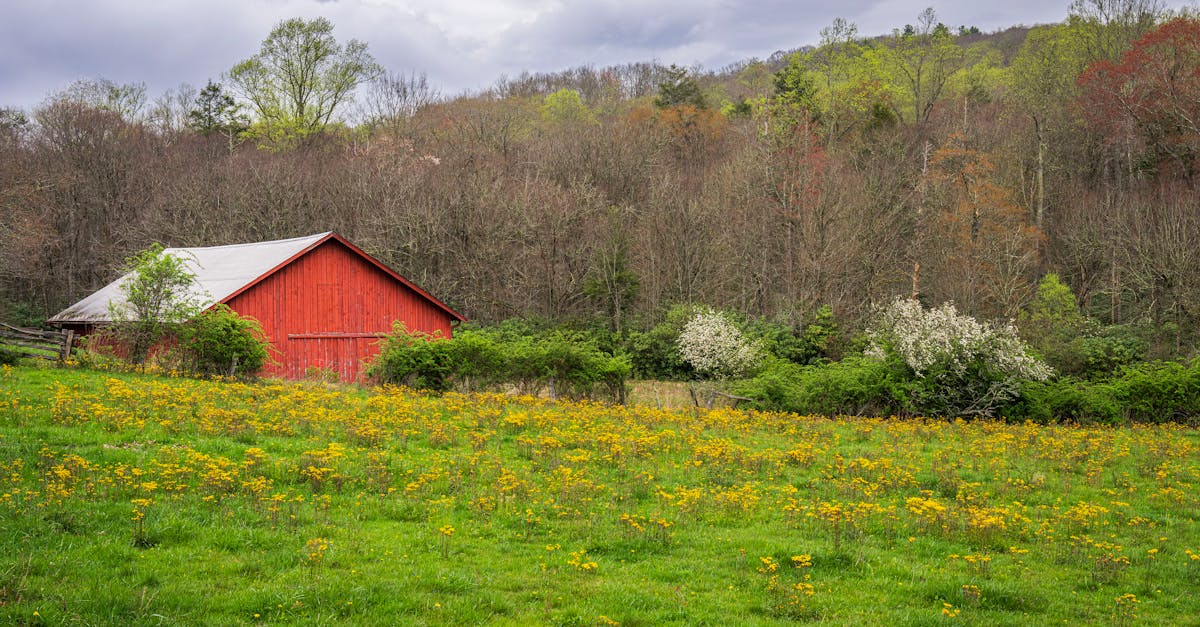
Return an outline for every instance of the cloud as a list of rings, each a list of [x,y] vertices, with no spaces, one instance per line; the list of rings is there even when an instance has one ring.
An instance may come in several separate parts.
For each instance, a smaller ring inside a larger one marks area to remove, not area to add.
[[[275,23],[291,17],[327,17],[335,24],[334,34],[341,42],[353,38],[366,42],[378,61],[392,71],[425,71],[433,84],[450,93],[489,86],[502,74],[515,75],[523,71],[554,71],[587,64],[599,66],[649,60],[715,68],[737,61],[817,42],[819,30],[840,16],[857,23],[862,35],[883,34],[914,20],[929,0],[845,0],[836,4],[813,0],[645,0],[282,0],[43,0],[10,3],[0,24],[0,104],[29,108],[76,79],[102,76],[118,82],[145,82],[152,97],[182,82],[200,85],[253,54]],[[1047,3],[1042,0],[991,0],[977,3],[951,3],[938,9],[941,20],[950,25],[975,25],[986,31],[1020,23],[1031,24],[1063,20],[1067,2]]]

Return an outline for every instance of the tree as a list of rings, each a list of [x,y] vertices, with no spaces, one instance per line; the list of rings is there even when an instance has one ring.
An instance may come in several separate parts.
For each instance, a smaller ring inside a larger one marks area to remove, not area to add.
[[[308,21],[301,18],[293,18],[279,23],[262,43],[260,50],[256,55],[237,64],[225,75],[235,92],[251,103],[267,137],[302,137],[320,131],[333,120],[338,109],[352,100],[355,87],[377,76],[382,70],[367,50],[366,44],[352,39],[343,46],[332,36],[333,24],[323,17]]]
[[[24,112],[19,109],[7,107],[0,107],[0,147],[7,149],[14,149],[23,142],[30,125],[30,121]]]
[[[1014,317],[1031,293],[1030,278],[1036,266],[1042,233],[1034,226],[1026,224],[1025,211],[1012,200],[1010,190],[998,183],[995,167],[989,155],[970,147],[962,135],[952,135],[946,145],[932,154],[928,176],[936,212],[928,216],[935,249],[934,270],[940,270],[941,298],[961,303],[967,311],[974,314],[984,313],[992,317]]]
[[[682,68],[673,64],[666,71],[666,75],[659,85],[659,93],[654,102],[658,108],[668,108],[683,105],[689,105],[698,109],[707,109],[707,101],[698,84],[686,68]]]
[[[863,58],[863,48],[857,41],[857,25],[842,18],[836,18],[831,25],[821,29],[819,46],[809,55],[809,65],[819,87],[817,101],[821,102],[821,120],[831,141],[852,124],[851,117],[861,117],[862,113],[879,104],[879,100],[871,101],[873,93],[872,81]]]
[[[1038,282],[1035,299],[1020,314],[1018,323],[1022,337],[1048,361],[1061,369],[1068,360],[1072,342],[1077,341],[1084,331],[1087,320],[1080,312],[1075,296],[1070,287],[1061,282],[1057,274],[1048,273]]]
[[[152,127],[156,128],[160,137],[170,141],[184,131],[188,126],[190,108],[196,98],[196,89],[192,85],[182,82],[179,86],[168,90],[155,99],[154,103],[147,116],[147,120]]]
[[[396,74],[388,72],[379,75],[372,81],[363,103],[361,114],[372,127],[398,129],[403,122],[412,118],[420,110],[441,100],[441,94],[436,88],[430,85],[425,73]]]
[[[602,307],[609,320],[612,331],[619,335],[623,332],[622,319],[636,298],[640,282],[637,276],[629,269],[629,251],[630,245],[629,228],[626,223],[630,213],[614,207],[609,209],[607,229],[603,241],[596,248],[594,260],[583,285],[584,293]]]
[[[894,32],[894,43],[890,53],[891,65],[895,73],[894,80],[902,91],[910,98],[914,122],[921,123],[928,121],[935,105],[950,78],[962,68],[964,55],[948,28],[937,20],[936,14],[932,8],[927,8],[920,14],[916,28],[908,24],[903,31]]]
[[[126,259],[126,269],[130,276],[119,286],[124,300],[109,302],[109,312],[114,324],[117,339],[128,347],[130,360],[137,364],[143,364],[151,348],[161,341],[172,329],[196,316],[202,309],[204,296],[195,285],[195,275],[189,270],[185,259],[165,252],[161,245],[155,244],[143,251]]]
[[[193,102],[193,107],[188,114],[188,126],[202,135],[217,133],[224,135],[233,135],[246,130],[248,121],[240,112],[241,107],[230,94],[226,93],[220,84],[209,80],[207,84],[199,93]]]
[[[1069,8],[1068,25],[1078,32],[1090,61],[1117,61],[1131,43],[1153,28],[1167,13],[1163,0],[1073,0]]]
[[[1123,54],[1119,63],[1100,61],[1091,65],[1079,78],[1088,122],[1105,136],[1121,139],[1133,134],[1147,147],[1154,164],[1161,170],[1175,169],[1188,182],[1200,179],[1200,20],[1180,18],[1167,23],[1141,37]]]
[[[1054,130],[1068,127],[1068,104],[1074,100],[1078,90],[1076,78],[1086,65],[1083,49],[1075,30],[1062,26],[1045,26],[1031,30],[1009,69],[1014,89],[1015,100],[1032,121],[1037,140],[1034,180],[1034,195],[1035,199],[1034,222],[1037,227],[1044,228],[1046,220],[1046,193],[1045,178],[1047,154],[1050,148],[1050,137]]]
[[[798,124],[817,120],[820,116],[820,110],[816,103],[816,87],[813,77],[805,66],[805,59],[801,53],[793,53],[788,60],[788,64],[774,75],[775,101],[778,110],[791,111]]]
[[[63,92],[55,96],[56,100],[72,102],[115,113],[128,122],[138,121],[146,105],[146,87],[144,83],[119,84],[104,77],[92,80],[79,80],[74,82]]]
[[[585,104],[577,91],[564,88],[546,96],[543,101],[541,112],[542,118],[549,122],[563,124],[581,124],[592,125],[597,123],[595,115]]]

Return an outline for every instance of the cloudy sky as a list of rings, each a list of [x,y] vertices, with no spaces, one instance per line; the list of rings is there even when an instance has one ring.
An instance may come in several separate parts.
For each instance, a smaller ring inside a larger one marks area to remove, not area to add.
[[[276,22],[292,17],[329,17],[339,42],[354,38],[367,43],[372,54],[385,68],[398,72],[422,72],[446,95],[490,86],[502,75],[518,75],[522,70],[549,71],[587,64],[598,66],[648,60],[716,68],[738,61],[816,42],[819,30],[840,16],[857,24],[861,35],[881,34],[913,21],[930,0],[599,0],[6,0],[0,27],[0,105],[30,109],[76,79],[103,77],[119,83],[144,82],[151,98],[183,82],[200,86],[254,53]],[[1056,22],[1065,19],[1069,0],[980,0],[933,3],[941,21],[951,26],[972,25],[990,31],[1013,25]],[[1173,0],[1166,4],[1176,8],[1184,3]]]

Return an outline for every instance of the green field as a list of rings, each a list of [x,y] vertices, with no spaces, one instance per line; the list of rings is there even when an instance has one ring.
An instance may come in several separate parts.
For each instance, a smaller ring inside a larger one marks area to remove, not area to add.
[[[767,624],[800,621],[840,624],[1200,624],[1200,432],[1176,426],[1093,428],[988,422],[821,418],[722,410],[699,412],[579,404],[495,395],[428,395],[402,390],[367,391],[304,384],[211,382],[68,369],[3,367],[0,381],[0,624],[552,624],[556,625]]]

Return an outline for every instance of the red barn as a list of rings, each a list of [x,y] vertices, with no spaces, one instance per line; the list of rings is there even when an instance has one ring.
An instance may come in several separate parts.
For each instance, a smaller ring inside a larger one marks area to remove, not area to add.
[[[266,374],[292,379],[303,378],[312,368],[333,372],[344,382],[359,380],[363,361],[378,354],[378,338],[391,331],[394,321],[402,321],[409,330],[451,335],[453,321],[466,321],[463,316],[338,235],[330,232],[301,238],[201,248],[170,248],[164,252],[182,258],[196,277],[195,290],[208,307],[223,302],[239,314],[258,319],[274,348],[273,357],[278,364],[268,367]],[[120,302],[123,297],[120,287],[127,274],[48,320],[52,323],[85,334],[111,321],[109,302]]]

